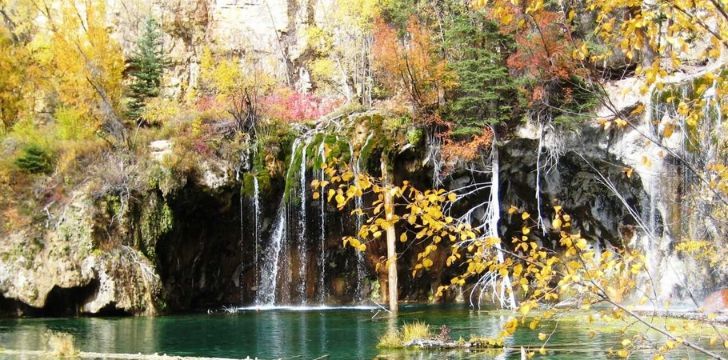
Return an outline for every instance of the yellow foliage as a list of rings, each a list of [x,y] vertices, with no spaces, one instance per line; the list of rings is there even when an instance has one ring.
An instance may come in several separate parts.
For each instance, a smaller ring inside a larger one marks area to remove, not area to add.
[[[122,73],[124,69],[124,62],[120,45],[111,38],[105,19],[106,14],[105,1],[99,0],[90,0],[82,3],[78,0],[62,1],[57,7],[46,8],[52,13],[47,15],[51,21],[51,36],[46,48],[54,70],[55,89],[61,101],[84,114],[92,113],[97,104],[105,103],[112,107],[118,106],[122,95]],[[95,128],[107,114],[91,114],[98,119],[86,125]]]
[[[180,114],[181,110],[178,103],[171,99],[159,96],[161,97],[153,97],[147,100],[141,116],[147,122],[151,124],[162,125],[168,124]]]

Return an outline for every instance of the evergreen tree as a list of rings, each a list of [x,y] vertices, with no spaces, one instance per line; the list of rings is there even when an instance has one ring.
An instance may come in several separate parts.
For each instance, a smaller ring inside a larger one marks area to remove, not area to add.
[[[149,18],[146,22],[144,32],[137,42],[137,49],[130,59],[132,82],[130,86],[130,100],[127,106],[127,117],[138,122],[142,121],[141,116],[145,103],[148,98],[155,97],[159,95],[163,71],[167,63],[162,51],[161,41],[162,33],[157,22],[153,18]]]
[[[515,83],[509,74],[505,61],[511,50],[508,39],[499,33],[497,25],[487,19],[482,13],[454,8],[445,29],[445,49],[451,68],[457,73],[459,86],[449,95],[450,99],[447,115],[455,124],[454,135],[465,136],[482,133],[482,128],[488,125],[496,125],[517,118],[518,96]]]

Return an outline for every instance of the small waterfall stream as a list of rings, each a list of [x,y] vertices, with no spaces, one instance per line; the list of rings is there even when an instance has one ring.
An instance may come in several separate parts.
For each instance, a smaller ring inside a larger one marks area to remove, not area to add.
[[[263,260],[263,266],[260,278],[260,283],[256,298],[256,305],[272,305],[276,304],[277,281],[278,281],[282,249],[287,238],[287,206],[283,199],[279,206],[269,246]]]
[[[260,223],[260,199],[259,185],[257,176],[253,176],[253,191],[254,189],[253,198],[254,220],[254,248],[255,246],[254,265],[255,291],[258,291],[259,287],[259,263]]]
[[[261,233],[269,233],[261,229],[261,209],[258,179],[254,179],[255,236],[256,246],[262,246],[259,265],[260,274],[256,274],[257,288],[256,305],[263,306],[300,304],[305,305],[311,303],[324,304],[329,296],[327,285],[327,221],[326,205],[328,188],[324,185],[318,190],[320,195],[318,221],[319,229],[309,228],[312,219],[307,212],[309,205],[307,189],[309,185],[308,160],[312,154],[321,164],[326,162],[325,142],[326,138],[318,138],[313,131],[307,131],[292,143],[290,160],[286,175],[286,190],[278,208],[268,240]],[[365,257],[361,254],[357,254],[356,270],[356,283],[353,297],[355,302],[362,302],[363,286],[366,276]],[[318,254],[314,267],[310,266],[309,253],[316,248]],[[324,181],[326,176],[324,169],[315,172],[318,181]],[[364,219],[359,215],[355,220],[357,231]],[[309,288],[315,289],[315,297],[309,298]],[[363,202],[361,198],[356,198],[356,206],[361,207]],[[359,160],[352,164],[359,173]],[[315,270],[315,277],[310,276],[311,270]],[[318,243],[309,240],[318,237]],[[309,150],[315,146],[315,151]],[[350,267],[344,263],[344,268]]]
[[[326,265],[326,224],[325,220],[326,216],[326,190],[325,185],[322,185],[320,191],[320,244],[319,267],[319,273],[317,299],[319,303],[324,303],[326,299],[325,279]],[[319,148],[319,154],[322,164],[326,164],[326,158],[324,142],[322,142]],[[319,181],[323,182],[325,179],[325,171],[321,168]]]
[[[637,128],[641,134],[632,141],[636,146],[626,142],[618,146],[628,150],[623,156],[630,159],[641,180],[647,196],[641,201],[641,213],[637,221],[643,233],[635,243],[644,250],[646,267],[650,275],[640,278],[638,287],[659,303],[669,301],[672,306],[695,305],[690,299],[706,290],[708,277],[694,282],[695,270],[675,250],[675,243],[685,239],[714,239],[716,234],[710,234],[711,222],[710,212],[716,200],[701,176],[705,176],[707,166],[714,161],[717,153],[715,135],[721,128],[720,104],[715,97],[715,83],[708,83],[707,88],[698,99],[697,89],[705,85],[699,72],[692,75],[677,75],[665,81],[664,88],[651,90],[642,100],[646,110]],[[679,111],[679,103],[693,101],[702,100],[702,118],[690,120]],[[651,138],[652,142],[645,141],[644,136]]]
[[[306,161],[306,152],[308,145],[307,143],[303,145],[300,172],[300,187],[299,191],[300,203],[298,221],[298,247],[299,263],[298,274],[299,278],[298,291],[301,304],[306,304],[307,300],[307,283],[306,285],[307,255],[306,237],[307,219],[306,215],[307,207],[307,197],[306,190],[308,186],[306,175],[307,166]]]

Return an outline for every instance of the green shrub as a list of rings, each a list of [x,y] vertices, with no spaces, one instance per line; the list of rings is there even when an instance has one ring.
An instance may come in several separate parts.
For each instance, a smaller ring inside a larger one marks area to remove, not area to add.
[[[424,133],[423,129],[419,128],[412,128],[408,130],[407,135],[408,143],[412,145],[416,146],[420,144],[424,137]]]
[[[27,146],[22,150],[23,154],[16,158],[15,163],[21,170],[31,173],[48,173],[53,170],[52,157],[48,151],[37,145],[33,144]]]

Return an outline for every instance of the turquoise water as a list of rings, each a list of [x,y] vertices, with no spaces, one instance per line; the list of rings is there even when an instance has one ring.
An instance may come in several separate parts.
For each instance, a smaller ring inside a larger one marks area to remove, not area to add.
[[[47,331],[60,331],[73,334],[78,349],[89,352],[163,354],[174,355],[243,358],[247,356],[265,359],[314,359],[325,356],[329,359],[456,359],[477,358],[520,359],[520,353],[489,352],[471,353],[460,351],[443,352],[405,351],[385,351],[376,348],[378,339],[392,323],[388,319],[375,317],[376,310],[349,310],[280,311],[246,311],[235,314],[201,314],[152,318],[138,317],[103,318],[9,319],[0,321],[0,346],[9,349],[42,350]],[[495,336],[505,318],[505,314],[472,311],[462,307],[404,306],[397,324],[419,321],[427,322],[437,334],[442,324],[451,328],[451,336],[456,339],[461,336],[467,339],[470,335]],[[561,322],[549,342],[551,352],[545,357],[551,359],[607,359],[607,349],[617,346],[622,337],[616,333],[590,336],[587,328],[575,323]],[[510,345],[527,345],[538,346],[537,331],[520,330],[510,341]],[[673,354],[674,358],[684,357],[686,353],[682,351]],[[650,358],[640,353],[631,358]],[[546,324],[549,331],[554,324]],[[700,358],[691,353],[691,359]]]

